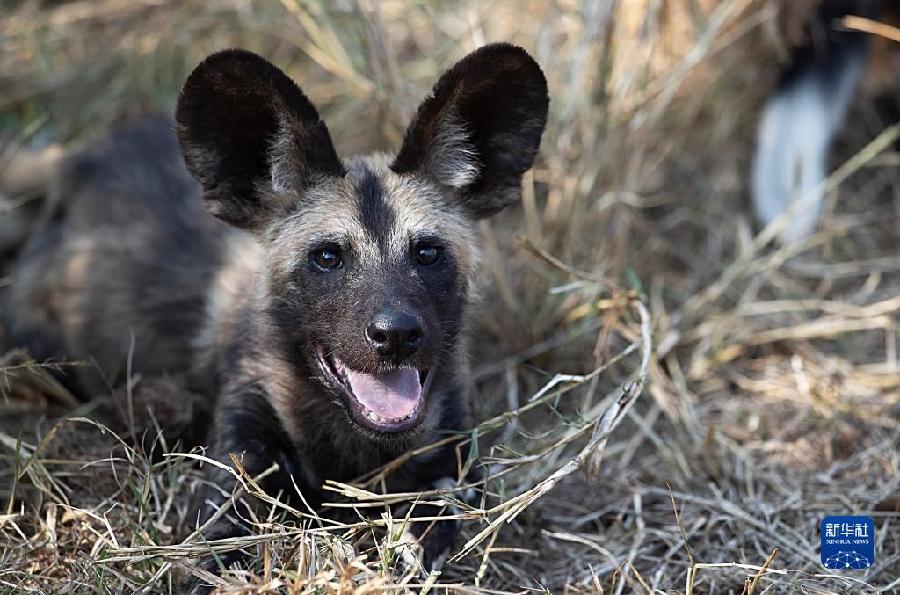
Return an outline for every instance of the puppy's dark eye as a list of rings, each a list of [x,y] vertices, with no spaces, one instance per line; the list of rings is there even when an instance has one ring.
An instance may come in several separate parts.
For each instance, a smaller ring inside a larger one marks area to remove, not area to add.
[[[442,253],[442,248],[438,246],[424,243],[419,243],[414,247],[415,259],[418,264],[426,266],[435,264],[439,260]]]
[[[343,260],[340,254],[340,251],[334,248],[321,248],[312,253],[312,258],[317,267],[323,270],[329,271],[339,269],[343,264]]]

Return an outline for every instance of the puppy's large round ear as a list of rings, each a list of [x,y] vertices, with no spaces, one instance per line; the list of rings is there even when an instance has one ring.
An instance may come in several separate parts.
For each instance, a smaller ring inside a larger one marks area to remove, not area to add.
[[[521,176],[532,167],[546,122],[549,102],[546,80],[539,66],[524,49],[507,44],[493,44],[481,48],[470,54],[441,76],[432,93],[419,108],[405,135],[403,145],[391,166],[398,174],[418,173],[449,189],[468,211],[476,218],[488,216],[521,199]]]
[[[198,65],[188,78],[179,96],[176,112],[177,130],[187,167],[203,187],[206,206],[214,215],[238,227],[253,229],[261,226],[295,201],[299,191],[314,181],[317,176],[343,176],[343,169],[327,129],[310,101],[287,75],[264,59],[248,51],[233,49],[213,54]]]

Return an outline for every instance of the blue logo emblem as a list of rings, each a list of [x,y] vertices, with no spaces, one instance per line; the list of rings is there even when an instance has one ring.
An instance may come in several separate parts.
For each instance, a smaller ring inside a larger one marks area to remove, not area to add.
[[[874,522],[871,517],[861,516],[830,516],[824,518],[821,523],[821,562],[825,568],[839,570],[865,569],[874,564],[875,550],[875,537]]]

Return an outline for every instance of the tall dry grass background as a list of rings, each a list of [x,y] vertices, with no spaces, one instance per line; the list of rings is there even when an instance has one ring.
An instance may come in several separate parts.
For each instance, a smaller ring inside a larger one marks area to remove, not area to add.
[[[824,227],[802,244],[779,247],[769,241],[778,227],[759,231],[748,218],[747,175],[759,108],[814,2],[763,0],[403,1],[397,0],[168,2],[161,0],[7,2],[0,18],[0,170],[21,149],[84,144],[130,116],[170,108],[189,68],[213,50],[238,45],[261,53],[293,75],[322,111],[342,154],[395,147],[412,112],[444,67],[486,42],[506,39],[529,49],[547,73],[552,101],[539,163],[526,179],[523,205],[483,225],[484,278],[472,349],[480,424],[461,460],[478,453],[489,475],[478,503],[462,507],[464,538],[441,574],[426,576],[401,565],[403,519],[389,516],[375,478],[366,485],[333,485],[361,515],[339,523],[267,498],[243,475],[243,497],[266,500],[252,536],[212,544],[197,536],[188,505],[199,478],[195,453],[186,455],[158,429],[190,416],[178,378],[133,378],[128,387],[80,404],[47,374],[48,365],[11,350],[0,365],[0,591],[173,593],[194,556],[241,547],[257,554],[248,568],[226,572],[217,584],[225,591],[311,593],[412,591],[670,593],[889,593],[900,589],[900,452],[900,368],[897,364],[900,183],[892,142],[898,131],[863,97],[837,147]],[[871,514],[877,525],[877,562],[868,571],[830,572],[818,563],[818,523],[825,514]],[[4,250],[20,242],[42,197],[28,193],[3,197]],[[429,493],[420,498],[454,500],[453,494]]]

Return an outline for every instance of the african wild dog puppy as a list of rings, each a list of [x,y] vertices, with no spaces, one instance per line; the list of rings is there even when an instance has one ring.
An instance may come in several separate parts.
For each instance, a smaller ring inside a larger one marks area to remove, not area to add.
[[[278,463],[280,471],[265,478],[262,487],[271,493],[295,494],[295,483],[313,507],[323,501],[323,480],[350,480],[385,463],[407,449],[433,441],[444,431],[465,429],[468,423],[463,332],[477,254],[475,222],[519,200],[522,174],[532,166],[547,118],[547,85],[539,66],[521,48],[497,43],[476,50],[444,74],[416,113],[398,153],[340,159],[315,108],[291,79],[263,58],[239,49],[212,54],[193,71],[180,94],[176,114],[177,136],[187,168],[179,160],[175,136],[164,121],[146,121],[69,160],[60,185],[69,195],[23,255],[13,276],[8,322],[14,338],[40,358],[69,357],[96,362],[73,380],[89,391],[121,376],[128,353],[136,373],[180,372],[217,399],[210,438],[212,456],[228,462],[228,453],[237,453],[251,477]],[[457,460],[451,447],[412,460],[391,477],[391,489],[416,490],[457,474]],[[216,487],[203,496],[203,519],[232,487],[230,476],[212,469],[209,478]],[[209,538],[237,534],[242,528],[225,519],[214,526]],[[447,543],[425,546],[433,558]]]

